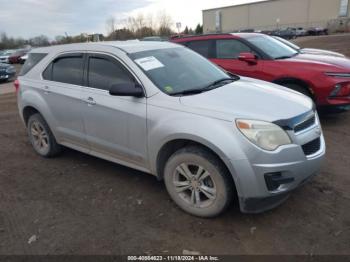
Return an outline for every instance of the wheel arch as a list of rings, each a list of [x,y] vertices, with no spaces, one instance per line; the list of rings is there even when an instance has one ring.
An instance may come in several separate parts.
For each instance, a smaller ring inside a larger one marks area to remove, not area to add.
[[[311,98],[315,101],[316,97],[311,85],[311,84],[304,80],[298,78],[290,77],[282,77],[271,81],[275,84],[281,85],[289,83],[298,85],[303,88],[309,93]]]
[[[238,183],[237,178],[233,169],[230,164],[230,162],[227,158],[223,157],[223,153],[219,149],[212,145],[208,142],[192,138],[174,138],[164,143],[160,149],[157,154],[156,161],[156,175],[159,180],[163,180],[164,174],[164,169],[168,159],[177,151],[184,147],[191,146],[197,146],[209,152],[219,160],[223,165],[227,172],[231,174],[232,181],[234,188],[236,196],[239,195],[239,187]]]
[[[23,119],[25,126],[27,126],[28,122],[29,119],[32,115],[37,113],[42,115],[39,110],[35,107],[30,105],[28,105],[24,107],[22,111]]]

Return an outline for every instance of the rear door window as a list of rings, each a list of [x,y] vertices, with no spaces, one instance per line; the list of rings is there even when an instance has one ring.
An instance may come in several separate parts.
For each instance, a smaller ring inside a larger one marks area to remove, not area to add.
[[[203,56],[207,58],[211,58],[212,57],[211,54],[212,43],[214,43],[210,40],[205,40],[201,41],[195,41],[189,42],[185,45],[189,48],[195,51]]]
[[[107,56],[101,55],[90,55],[88,65],[88,86],[94,88],[105,90],[109,91],[111,85],[125,83],[134,83],[134,79],[130,73],[124,68],[124,66],[114,59]]]
[[[29,52],[28,57],[19,74],[21,76],[25,75],[27,73],[43,59],[47,54],[45,53],[30,53]]]
[[[49,65],[43,73],[43,78],[47,80],[64,83],[76,85],[82,85],[83,77],[83,54],[71,54],[67,55],[64,55],[57,58]]]
[[[245,44],[238,40],[232,39],[224,39],[220,40],[216,40],[216,58],[221,59],[237,59],[240,53],[245,52],[252,52],[251,48]]]

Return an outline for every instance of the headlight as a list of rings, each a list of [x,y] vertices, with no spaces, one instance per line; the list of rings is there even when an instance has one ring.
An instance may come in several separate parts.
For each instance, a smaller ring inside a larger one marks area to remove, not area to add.
[[[250,120],[236,120],[236,124],[238,128],[246,138],[247,138],[253,143],[264,150],[273,151],[280,146],[284,145],[291,144],[291,141],[287,133],[283,129],[276,125],[272,123],[262,121]]]

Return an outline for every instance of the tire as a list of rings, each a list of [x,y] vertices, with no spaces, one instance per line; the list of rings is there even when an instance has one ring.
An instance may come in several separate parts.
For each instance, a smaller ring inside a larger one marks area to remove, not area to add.
[[[220,160],[214,155],[208,151],[198,146],[192,146],[181,149],[173,154],[166,163],[164,171],[164,179],[167,190],[170,196],[177,205],[186,212],[195,216],[208,218],[217,216],[223,212],[232,202],[235,190],[234,183],[230,174]]]
[[[303,94],[304,95],[310,97],[308,98],[312,98],[312,96],[310,92],[305,88],[297,84],[291,83],[282,83],[281,85],[288,88]]]
[[[48,125],[42,116],[38,113],[31,115],[28,121],[27,127],[27,131],[29,139],[36,153],[43,157],[47,158],[57,156],[62,151],[62,147],[58,144],[55,138]]]

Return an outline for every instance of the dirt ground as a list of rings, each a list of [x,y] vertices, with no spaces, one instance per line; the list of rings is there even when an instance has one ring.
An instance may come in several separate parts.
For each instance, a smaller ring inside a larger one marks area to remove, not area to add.
[[[297,39],[293,41],[300,46],[306,48],[306,47],[324,49],[342,53],[350,57],[350,34],[338,34],[340,35],[324,36],[314,36],[297,38]]]
[[[36,155],[29,144],[25,130],[18,116],[15,94],[0,94],[0,254],[105,254],[182,254],[184,250],[196,251],[207,254],[350,254],[350,112],[321,117],[327,144],[327,157],[320,174],[307,184],[294,192],[286,203],[274,210],[258,215],[244,215],[234,206],[220,217],[213,219],[201,219],[188,215],[180,210],[169,198],[164,185],[153,177],[131,169],[67,149],[60,157],[53,159],[43,159]],[[304,47],[321,47],[349,53],[350,36],[301,39]],[[0,90],[8,88],[10,84],[0,84]]]

